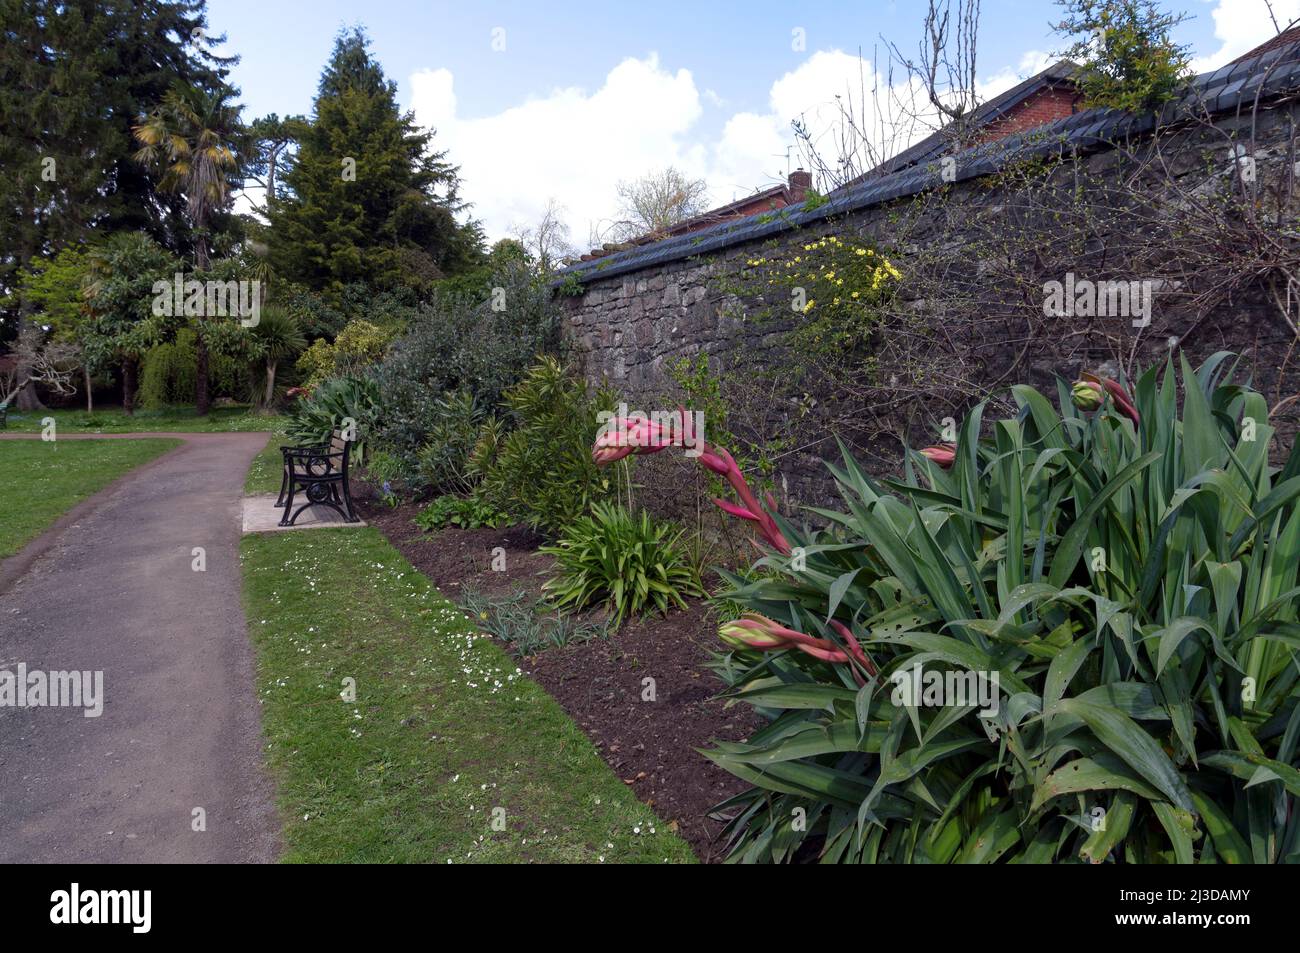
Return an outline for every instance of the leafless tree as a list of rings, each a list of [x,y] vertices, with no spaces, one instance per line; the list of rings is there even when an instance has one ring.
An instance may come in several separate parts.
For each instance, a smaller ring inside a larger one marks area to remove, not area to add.
[[[512,230],[514,236],[533,258],[542,272],[549,274],[565,259],[575,256],[576,249],[570,238],[570,230],[564,219],[566,209],[553,197],[548,200],[541,217],[535,225],[517,224]]]
[[[34,325],[27,325],[21,329],[11,348],[10,354],[11,364],[0,373],[0,405],[7,406],[29,385],[40,385],[61,395],[72,395],[75,391],[74,381],[79,364],[79,354],[77,346],[68,342],[46,341],[43,332]]]
[[[617,187],[619,207],[617,220],[598,233],[618,241],[627,241],[661,232],[681,222],[706,212],[709,207],[707,183],[701,179],[692,179],[674,167],[670,166],[664,169],[649,173],[634,180],[620,182]]]
[[[923,36],[914,55],[905,54],[897,42],[883,38],[868,61],[859,49],[859,75],[855,85],[835,94],[829,123],[800,116],[792,121],[800,159],[813,171],[815,179],[827,192],[875,171],[882,163],[931,133],[942,131],[953,140],[953,150],[964,146],[973,136],[969,118],[980,104],[976,76],[980,0],[944,0],[929,0],[922,23]]]

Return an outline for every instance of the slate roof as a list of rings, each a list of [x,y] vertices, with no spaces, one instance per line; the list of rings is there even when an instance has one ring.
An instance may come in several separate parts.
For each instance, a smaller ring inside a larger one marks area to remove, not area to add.
[[[986,126],[1000,119],[1016,106],[1040,91],[1070,82],[1081,67],[1069,60],[1061,60],[980,105],[971,115],[969,121],[973,127]],[[882,162],[835,191],[850,188],[870,178],[935,159],[947,150],[949,139],[944,130],[939,130]]]
[[[1120,137],[1145,134],[1202,109],[1217,114],[1300,89],[1300,41],[1293,41],[1193,78],[1180,98],[1168,104],[1158,113],[1135,113],[1114,109],[1089,109],[1060,120],[963,151],[956,165],[956,181],[963,181],[998,172],[1008,160],[1103,149]],[[580,282],[600,280],[712,252],[738,244],[763,240],[780,232],[913,195],[942,184],[939,166],[934,163],[912,166],[868,180],[836,192],[811,210],[804,202],[776,212],[724,223],[698,232],[672,237],[571,266],[557,273],[557,283],[573,276]]]

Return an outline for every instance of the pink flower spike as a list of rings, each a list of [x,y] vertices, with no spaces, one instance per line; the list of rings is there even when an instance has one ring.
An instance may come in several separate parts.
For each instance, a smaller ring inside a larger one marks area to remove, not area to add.
[[[715,497],[713,501],[717,506],[729,514],[736,517],[755,522],[761,522],[760,517],[752,513],[743,507]]]

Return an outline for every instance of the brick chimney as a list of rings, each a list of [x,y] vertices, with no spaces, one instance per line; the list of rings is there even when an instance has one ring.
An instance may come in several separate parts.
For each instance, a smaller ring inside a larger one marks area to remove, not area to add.
[[[804,201],[808,192],[812,187],[812,178],[811,173],[800,168],[788,174],[788,188],[790,195],[790,204],[796,204]]]

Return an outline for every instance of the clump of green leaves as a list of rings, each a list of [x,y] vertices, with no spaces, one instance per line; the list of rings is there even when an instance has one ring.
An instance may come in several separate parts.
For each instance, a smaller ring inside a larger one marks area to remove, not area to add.
[[[1174,42],[1170,33],[1186,16],[1164,12],[1153,0],[1060,0],[1067,17],[1053,28],[1058,32],[1078,39],[1064,54],[1082,65],[1082,71],[1076,81],[1087,105],[1091,107],[1110,107],[1128,110],[1153,110],[1173,98],[1189,73],[1187,47]]]
[[[610,609],[613,627],[617,628],[626,617],[654,609],[665,614],[671,604],[686,609],[685,596],[703,596],[699,575],[679,545],[682,532],[671,524],[653,521],[645,510],[635,516],[622,506],[596,503],[589,514],[574,521],[555,545],[543,547],[540,551],[555,558],[555,576],[543,586],[558,607],[579,609],[604,602]]]
[[[495,528],[507,525],[511,522],[511,517],[488,502],[476,496],[463,497],[451,495],[444,495],[436,498],[421,510],[412,522],[425,532],[452,526],[468,529]]]
[[[614,394],[605,388],[591,394],[582,378],[553,357],[543,357],[505,397],[505,417],[491,417],[485,423],[469,463],[470,472],[481,480],[478,492],[496,508],[516,514],[535,528],[555,534],[588,510],[592,503],[612,495],[617,489],[609,474],[599,469],[591,458],[591,449],[600,425],[598,413],[615,409]]]
[[[727,803],[733,861],[784,862],[809,849],[824,862],[959,863],[1300,863],[1300,618],[1300,448],[1279,468],[1269,461],[1273,433],[1265,397],[1233,379],[1229,354],[1216,354],[1201,367],[1140,374],[1130,396],[1085,400],[1061,380],[1058,410],[1033,387],[1012,386],[1015,415],[985,422],[983,401],[964,418],[949,468],[913,453],[900,479],[882,483],[867,475],[847,451],[833,471],[848,510],[819,510],[831,528],[811,533],[781,522],[799,561],[775,555],[760,560],[758,578],[731,577],[725,597],[756,616],[728,627],[729,635],[750,639],[753,626],[776,636],[730,652],[717,666],[736,697],[751,704],[771,722],[743,743],[721,744],[709,757],[754,786]],[[933,698],[901,691],[927,675],[997,687],[990,700],[943,690]],[[783,633],[801,633],[846,658],[844,631],[852,631],[867,663],[821,661]]]
[[[287,433],[299,445],[315,445],[328,443],[334,430],[344,430],[348,423],[354,424],[352,458],[355,463],[363,463],[372,428],[380,413],[380,399],[379,388],[373,379],[368,377],[341,377],[326,381],[314,390],[309,398],[299,401],[290,411]]]
[[[578,618],[556,610],[522,590],[517,590],[506,596],[484,594],[473,588],[463,590],[460,606],[480,629],[501,641],[511,645],[520,655],[527,656],[547,648],[582,643],[607,636],[609,631],[607,624]]]

